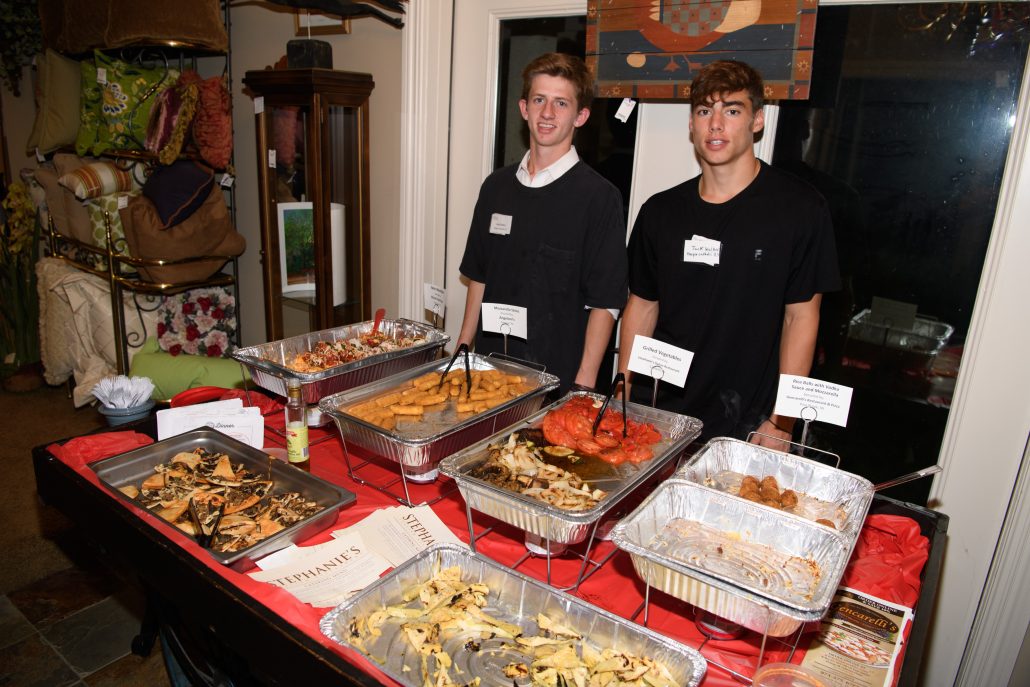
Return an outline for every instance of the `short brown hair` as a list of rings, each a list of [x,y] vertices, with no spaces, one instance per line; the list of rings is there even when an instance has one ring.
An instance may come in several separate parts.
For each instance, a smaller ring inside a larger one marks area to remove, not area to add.
[[[754,68],[743,62],[731,60],[721,60],[710,63],[703,67],[691,83],[690,100],[692,108],[701,105],[710,105],[725,94],[743,90],[748,92],[755,113],[764,106],[764,86],[762,77]]]
[[[593,97],[593,77],[583,60],[578,57],[563,53],[552,52],[541,55],[533,60],[523,69],[522,76],[523,82],[521,99],[528,100],[533,80],[537,75],[545,75],[564,78],[575,87],[577,110],[590,107]]]

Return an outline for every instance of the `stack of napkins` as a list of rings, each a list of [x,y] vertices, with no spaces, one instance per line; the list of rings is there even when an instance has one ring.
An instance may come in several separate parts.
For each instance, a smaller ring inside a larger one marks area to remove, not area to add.
[[[408,507],[398,506],[378,510],[353,526],[332,532],[333,541],[308,547],[292,546],[270,555],[256,562],[261,571],[251,573],[251,577],[286,589],[301,601],[320,608],[331,608],[346,600],[376,580],[385,572],[437,543],[462,543],[428,506]]]
[[[159,440],[174,436],[199,427],[211,427],[253,447],[261,449],[264,445],[264,420],[259,408],[254,406],[244,407],[241,398],[232,399],[166,409],[157,412],[157,428]]]

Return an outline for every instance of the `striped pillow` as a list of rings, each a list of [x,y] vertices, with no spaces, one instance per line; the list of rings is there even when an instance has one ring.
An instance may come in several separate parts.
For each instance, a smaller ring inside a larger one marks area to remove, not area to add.
[[[84,165],[60,177],[58,182],[73,193],[79,200],[86,200],[118,192],[126,192],[134,189],[134,181],[130,171],[119,167],[113,163],[105,161],[99,161]]]

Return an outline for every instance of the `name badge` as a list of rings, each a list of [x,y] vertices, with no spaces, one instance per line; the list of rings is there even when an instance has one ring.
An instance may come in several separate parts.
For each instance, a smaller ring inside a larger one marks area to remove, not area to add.
[[[695,234],[692,238],[684,242],[684,248],[683,261],[687,262],[705,264],[711,266],[719,265],[721,250],[721,242],[703,237]]]
[[[513,219],[512,215],[505,215],[497,213],[492,213],[489,231],[491,234],[502,235],[510,235]]]

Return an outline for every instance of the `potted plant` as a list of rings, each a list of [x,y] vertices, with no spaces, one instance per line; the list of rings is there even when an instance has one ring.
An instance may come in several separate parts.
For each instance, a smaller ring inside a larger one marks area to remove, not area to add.
[[[15,182],[8,187],[7,194],[0,205],[0,362],[3,366],[4,388],[10,390],[30,390],[39,386],[38,363],[40,359],[38,332],[39,306],[36,284],[35,266],[38,258],[39,224],[35,207],[23,183]]]
[[[42,51],[41,24],[36,0],[0,0],[0,81],[16,96],[20,95],[19,87],[23,67],[30,64],[35,55]]]

